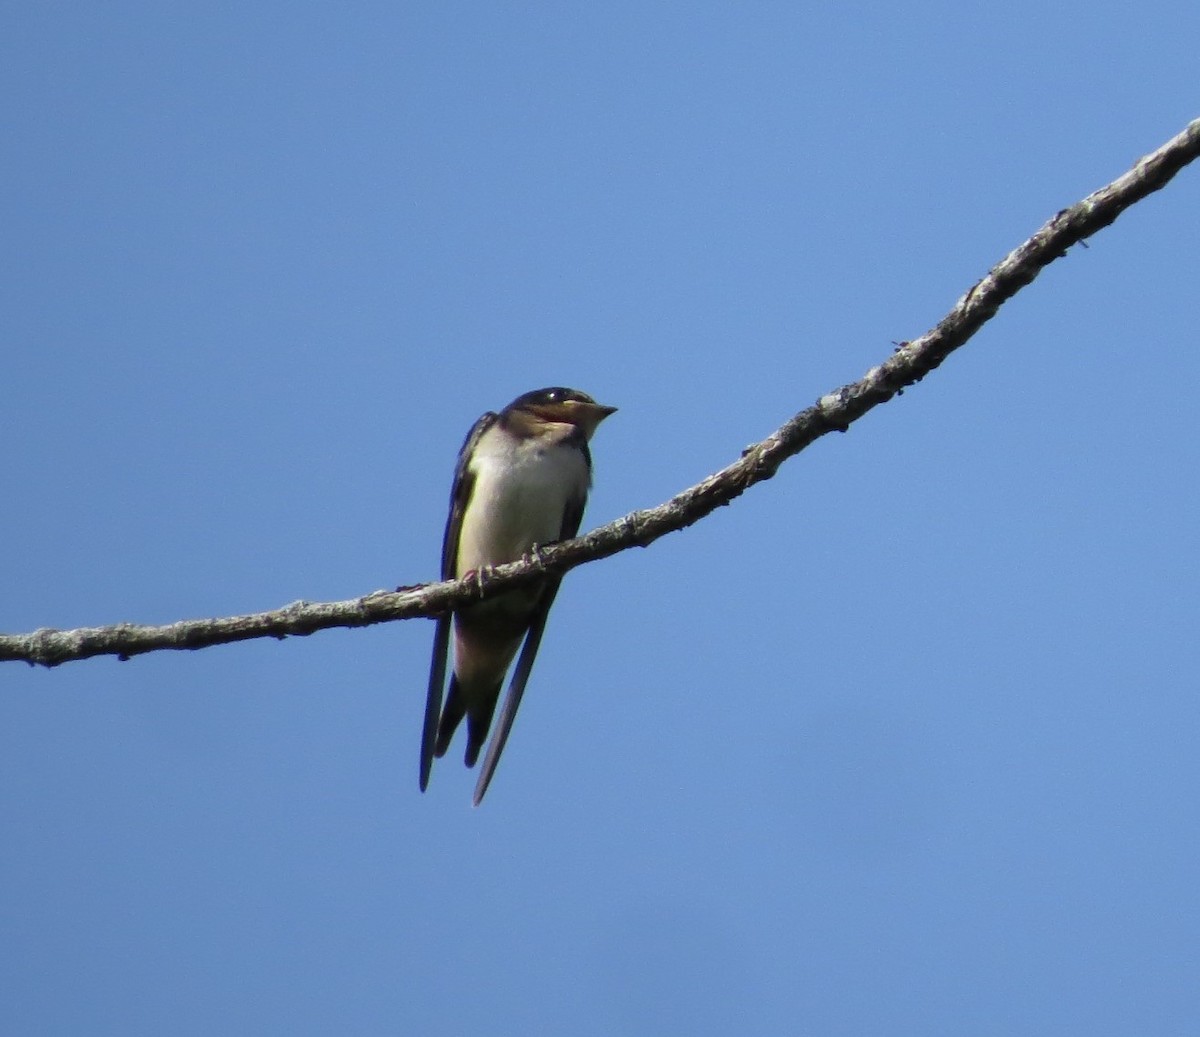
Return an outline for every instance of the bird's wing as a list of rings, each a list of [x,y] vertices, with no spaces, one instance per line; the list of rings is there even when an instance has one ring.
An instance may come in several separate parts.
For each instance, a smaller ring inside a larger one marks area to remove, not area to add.
[[[451,493],[449,513],[444,533],[441,563],[441,579],[446,580],[455,578],[459,539],[463,517],[472,492],[475,479],[469,463],[480,438],[496,422],[497,414],[488,411],[477,421],[468,434],[459,452]],[[452,613],[437,617],[421,743],[419,785],[422,791],[426,790],[432,765],[434,747],[442,705]]]
[[[473,804],[478,806],[486,792],[506,743],[538,651],[548,615],[561,583],[561,576],[547,577],[543,593],[531,615],[529,628],[498,720],[489,743],[474,793]],[[586,501],[586,494],[569,502],[565,510],[559,540],[571,539],[578,533]]]

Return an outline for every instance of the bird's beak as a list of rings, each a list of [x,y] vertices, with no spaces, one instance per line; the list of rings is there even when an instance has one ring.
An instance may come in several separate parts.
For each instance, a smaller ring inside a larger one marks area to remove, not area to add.
[[[599,424],[606,418],[616,412],[618,408],[599,404],[575,403],[576,412],[571,419],[584,430],[586,436],[590,438]]]

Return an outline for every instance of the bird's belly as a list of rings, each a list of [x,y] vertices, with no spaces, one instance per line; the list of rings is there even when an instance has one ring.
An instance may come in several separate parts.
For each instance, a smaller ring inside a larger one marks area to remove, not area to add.
[[[580,483],[586,488],[587,470],[581,458],[577,463],[571,453],[552,451],[518,464],[500,464],[484,459],[477,465],[471,503],[463,518],[458,547],[456,573],[459,577],[472,570],[516,560],[529,553],[533,546],[548,544],[560,538],[567,499],[577,494]]]

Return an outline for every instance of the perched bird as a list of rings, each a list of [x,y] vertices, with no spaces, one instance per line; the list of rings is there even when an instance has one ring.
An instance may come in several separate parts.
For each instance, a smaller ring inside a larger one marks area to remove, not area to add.
[[[457,579],[490,566],[515,561],[552,542],[577,535],[591,482],[591,459],[588,442],[600,422],[616,410],[575,389],[552,387],[524,393],[498,413],[487,412],[474,424],[459,453],[442,549],[441,579]],[[524,644],[474,791],[475,806],[483,799],[509,734],[562,577],[548,577],[462,609],[453,615],[454,662],[444,706],[442,698],[452,620],[448,615],[437,620],[421,746],[420,789],[427,788],[433,757],[443,757],[464,715],[467,721],[466,765],[473,767],[488,733],[505,676],[519,647]]]

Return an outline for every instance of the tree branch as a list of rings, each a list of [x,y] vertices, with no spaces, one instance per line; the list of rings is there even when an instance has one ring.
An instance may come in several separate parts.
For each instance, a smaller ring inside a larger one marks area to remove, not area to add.
[[[435,616],[534,579],[544,572],[561,573],[636,545],[644,547],[666,534],[685,528],[738,497],[752,485],[771,478],[782,463],[828,432],[846,431],[852,422],[934,370],[1044,268],[1072,247],[1113,222],[1124,210],[1165,185],[1200,153],[1200,118],[1116,180],[1059,213],[976,283],[935,327],[914,341],[902,343],[886,361],[868,371],[861,379],[825,395],[723,469],[657,507],[628,514],[579,538],[546,547],[538,557],[504,565],[475,578],[414,586],[340,602],[320,603],[297,602],[273,611],[233,617],[182,621],[163,626],[119,625],[63,631],[43,629],[25,635],[0,635],[0,661],[19,660],[47,667],[100,655],[115,655],[122,659],[159,649],[195,649],[254,638],[306,635],[325,628],[365,626],[394,620]]]

